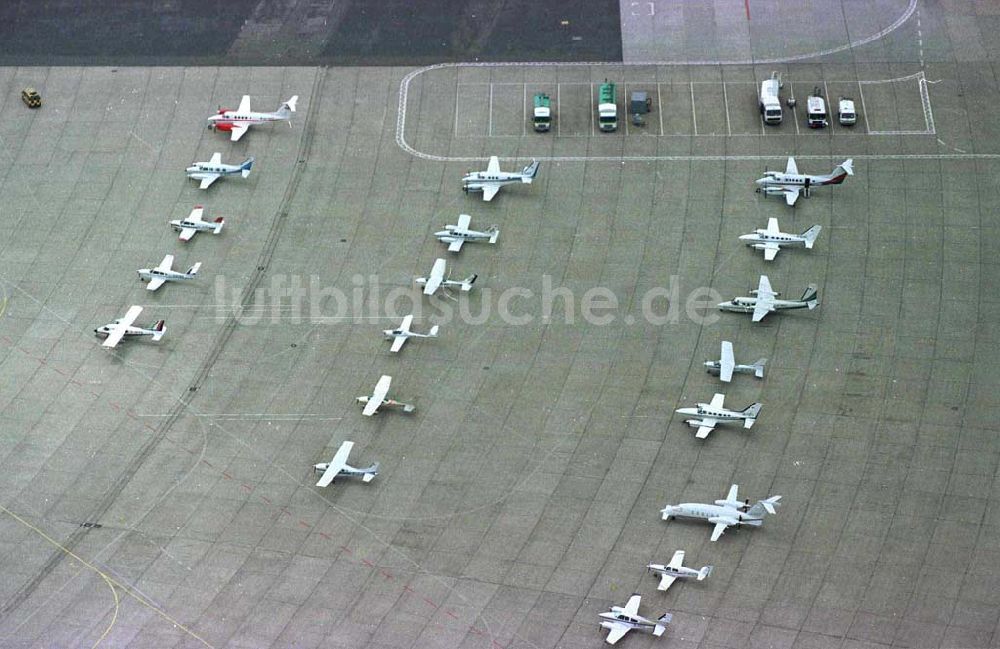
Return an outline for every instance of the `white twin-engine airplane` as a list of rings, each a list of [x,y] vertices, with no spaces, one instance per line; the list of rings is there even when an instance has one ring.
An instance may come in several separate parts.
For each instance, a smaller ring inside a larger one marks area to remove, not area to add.
[[[538,172],[539,162],[533,159],[530,165],[523,168],[521,172],[501,172],[498,156],[491,156],[486,171],[470,172],[462,178],[462,189],[467,193],[471,191],[482,191],[484,201],[490,202],[504,184],[517,183],[531,184]]]
[[[815,225],[799,235],[781,232],[776,218],[769,218],[767,229],[756,229],[753,233],[742,235],[738,238],[756,250],[763,250],[765,261],[772,261],[782,247],[804,247],[811,250],[822,228],[820,225]]]
[[[438,325],[432,326],[427,334],[416,333],[410,330],[413,318],[413,314],[405,315],[401,324],[396,329],[383,330],[383,334],[388,338],[394,339],[389,352],[399,352],[409,337],[427,338],[432,338],[437,337],[439,329]]]
[[[168,222],[175,229],[180,231],[179,240],[184,241],[190,240],[196,233],[201,231],[212,232],[212,234],[219,234],[224,226],[225,220],[221,217],[216,218],[214,222],[207,222],[202,220],[204,210],[203,206],[199,205],[194,208],[186,219],[174,220]]]
[[[377,383],[371,396],[361,396],[357,397],[357,401],[365,405],[362,414],[366,416],[371,416],[378,412],[381,407],[397,407],[402,408],[403,412],[410,413],[415,410],[415,406],[386,398],[389,389],[391,384],[392,377],[388,375],[382,375]]]
[[[766,170],[764,177],[756,180],[756,193],[762,193],[765,197],[773,195],[784,195],[787,204],[793,206],[801,193],[806,198],[810,197],[811,187],[843,184],[845,177],[853,175],[853,160],[849,159],[837,166],[829,175],[818,175],[800,174],[793,157],[789,157],[787,163],[785,172]]]
[[[668,613],[663,614],[656,620],[651,620],[639,615],[638,611],[642,596],[636,593],[631,596],[624,607],[612,606],[608,612],[598,613],[601,618],[600,627],[609,630],[606,642],[613,645],[630,631],[637,631],[651,633],[659,638],[664,632],[666,626],[673,617]]]
[[[377,462],[366,468],[356,468],[348,465],[347,461],[354,444],[352,441],[344,441],[333,458],[329,463],[321,463],[314,465],[315,472],[323,474],[315,486],[320,487],[325,487],[332,483],[339,476],[355,477],[361,477],[364,483],[372,481],[379,473],[379,463]]]
[[[165,283],[169,281],[177,281],[190,280],[195,278],[201,266],[201,262],[197,262],[185,272],[176,271],[171,268],[174,260],[174,255],[167,254],[157,267],[140,269],[137,271],[140,279],[148,281],[147,290],[154,291],[158,289]]]
[[[458,287],[464,292],[470,291],[478,276],[474,274],[463,280],[457,280],[445,279],[446,265],[446,260],[443,258],[438,258],[434,263],[429,277],[419,277],[414,279],[415,284],[423,286],[423,294],[428,295],[433,295],[439,287]]]
[[[215,130],[229,131],[233,142],[237,141],[248,131],[250,126],[267,122],[278,121],[287,121],[291,127],[290,117],[295,112],[298,95],[294,96],[284,103],[274,112],[253,112],[250,108],[250,96],[244,95],[241,100],[239,108],[235,110],[220,108],[217,114],[208,117],[208,127]]]
[[[696,416],[700,418],[684,420],[689,426],[697,428],[696,438],[704,439],[712,432],[717,424],[721,422],[742,420],[745,429],[749,429],[753,426],[762,406],[759,402],[752,404],[741,411],[728,410],[723,406],[725,398],[723,394],[716,393],[710,403],[699,403],[693,408],[680,408],[675,411],[680,414]]]
[[[766,275],[760,275],[758,289],[750,291],[750,296],[737,297],[730,301],[717,304],[719,310],[744,313],[752,313],[752,322],[759,322],[771,312],[782,310],[807,308],[811,310],[818,306],[817,289],[815,285],[809,285],[799,300],[779,300],[780,293],[774,292]]]
[[[97,336],[106,338],[102,344],[103,347],[110,348],[116,347],[123,337],[133,337],[150,336],[154,342],[158,342],[165,333],[165,320],[158,320],[149,328],[136,327],[132,325],[142,311],[142,307],[135,305],[129,308],[125,316],[110,323],[94,330]]]
[[[188,177],[200,181],[199,189],[206,189],[216,180],[221,177],[239,174],[244,178],[248,178],[254,162],[254,157],[250,157],[239,165],[225,164],[221,162],[221,153],[215,152],[209,162],[194,162],[185,170]]]
[[[472,216],[460,213],[457,225],[446,225],[444,230],[435,232],[435,236],[440,242],[448,244],[448,252],[459,252],[465,242],[474,242],[487,241],[491,244],[495,244],[499,235],[499,228],[495,224],[485,231],[478,231],[469,229]]]
[[[732,343],[729,341],[721,341],[721,358],[717,361],[705,361],[704,364],[709,374],[718,374],[722,382],[730,382],[734,372],[754,374],[758,378],[763,378],[767,359],[762,358],[752,365],[740,364],[735,363]]]
[[[651,563],[647,565],[647,572],[659,574],[661,580],[656,590],[665,591],[673,584],[676,579],[685,579],[694,578],[698,581],[702,581],[710,575],[714,568],[710,565],[698,569],[691,568],[682,566],[685,555],[684,550],[677,550],[667,565]]]
[[[748,500],[742,502],[738,500],[738,485],[733,483],[725,500],[716,500],[714,504],[684,503],[663,508],[661,514],[663,520],[669,520],[675,517],[691,518],[705,520],[715,526],[710,540],[715,543],[729,526],[746,526],[761,527],[765,514],[776,514],[775,508],[782,496],[775,496],[759,501],[751,507]]]

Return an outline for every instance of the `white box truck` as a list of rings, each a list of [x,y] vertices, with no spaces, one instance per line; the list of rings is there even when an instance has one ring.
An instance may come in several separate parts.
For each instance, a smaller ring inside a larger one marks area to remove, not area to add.
[[[780,100],[780,90],[782,86],[780,76],[777,72],[773,72],[771,78],[764,80],[761,84],[759,96],[759,106],[763,119],[766,124],[780,124],[782,121],[782,110]]]

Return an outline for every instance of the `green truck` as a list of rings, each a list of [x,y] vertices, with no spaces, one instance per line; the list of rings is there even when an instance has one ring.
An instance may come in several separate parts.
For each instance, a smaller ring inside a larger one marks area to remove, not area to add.
[[[539,93],[534,95],[533,127],[536,132],[548,132],[551,127],[551,122],[552,118],[550,97],[544,93]]]
[[[599,88],[598,114],[600,130],[606,132],[614,132],[617,128],[617,116],[616,87],[614,83],[606,80]]]

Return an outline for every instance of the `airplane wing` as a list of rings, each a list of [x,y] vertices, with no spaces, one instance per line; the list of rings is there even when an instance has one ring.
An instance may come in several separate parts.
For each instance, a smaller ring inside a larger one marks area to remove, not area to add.
[[[735,502],[738,500],[738,484],[733,484],[730,488],[726,497],[726,501]]]
[[[366,404],[362,414],[366,416],[372,416],[382,404],[387,394],[391,384],[391,376],[387,375],[383,375],[379,379],[367,404]]]
[[[164,271],[171,271],[174,259],[174,256],[170,254],[167,254],[160,263],[157,267],[157,270]]]
[[[449,244],[448,249],[449,252],[456,252],[460,251],[464,243],[464,239],[456,239]]]
[[[215,174],[213,175],[201,178],[200,189],[207,189],[213,182],[219,178],[219,174]]]
[[[633,594],[629,599],[623,608],[623,612],[630,617],[637,617],[642,595]]]
[[[613,645],[619,640],[626,635],[631,628],[627,625],[618,623],[612,623],[612,625],[609,629],[609,633],[606,637],[606,642]]]
[[[204,207],[198,206],[193,208],[187,220],[195,222],[203,222],[203,215]]]
[[[703,418],[699,423],[699,427],[695,435],[699,439],[705,439],[714,430],[717,420],[707,418]]]
[[[239,124],[233,124],[231,128],[231,141],[234,142],[238,141],[249,129],[249,123],[241,123]]]
[[[250,104],[250,95],[244,95],[241,99],[237,112],[241,114],[248,113],[251,111]]]
[[[488,166],[486,172],[492,174],[496,174],[500,173],[500,169],[499,160],[497,156],[491,156],[489,160]]]
[[[724,401],[725,397],[723,393],[715,393],[709,405],[710,407],[720,409],[724,407]]]
[[[444,273],[446,269],[446,263],[444,259],[437,259],[434,263],[430,275],[428,276],[425,284],[423,293],[427,295],[432,295],[440,286],[444,278]]]
[[[182,228],[179,235],[179,240],[184,241],[189,241],[193,237],[196,232],[195,228]]]
[[[794,206],[799,196],[800,190],[798,187],[789,187],[785,186],[784,189],[784,195],[787,205]]]
[[[132,325],[138,317],[142,310],[141,306],[134,305],[129,308],[124,317],[114,324],[108,336],[102,344],[103,347],[114,348],[122,339],[128,327]]]
[[[492,200],[494,196],[499,192],[500,186],[499,184],[491,183],[483,183],[483,199],[488,202]]]
[[[714,542],[718,540],[725,531],[729,524],[722,522],[716,523],[711,536],[710,541]]]
[[[657,590],[661,591],[665,591],[673,584],[676,579],[674,575],[663,574],[659,584]]]
[[[765,261],[772,261],[776,256],[780,249],[780,248],[776,243],[772,242],[768,242],[763,245],[764,257]]]
[[[468,229],[471,222],[471,216],[467,214],[460,214],[458,220],[457,225],[457,229],[466,230]]]
[[[158,277],[150,279],[146,287],[146,290],[151,291],[155,291],[161,287],[167,280]]]
[[[676,569],[682,567],[685,554],[685,550],[677,550],[674,554],[670,562],[669,561],[668,567]]]
[[[762,274],[760,277],[756,296],[759,298],[762,297],[773,298],[775,294],[767,276]]]
[[[349,455],[353,445],[353,441],[344,441],[320,479],[316,484],[317,487],[327,487],[345,466]]]
[[[209,162],[209,164],[216,165],[221,164],[221,153],[219,152],[215,152],[212,156]]]
[[[413,314],[407,314],[403,319],[403,320],[398,328],[405,331],[409,331],[412,324],[413,318]]]
[[[766,232],[771,235],[777,235],[781,233],[779,228],[777,219],[772,217],[773,218],[769,218],[767,227]]]
[[[789,157],[787,161],[785,175],[798,175],[799,173],[796,163],[793,157]]]
[[[724,382],[730,382],[734,371],[735,363],[732,343],[729,341],[722,341],[721,346],[720,375],[720,380]]]
[[[771,311],[772,300],[770,299],[765,300],[761,298],[758,298],[752,316],[752,322],[761,322]]]
[[[407,339],[405,336],[396,336],[394,339],[390,349],[390,352],[394,353],[399,351],[405,343]]]

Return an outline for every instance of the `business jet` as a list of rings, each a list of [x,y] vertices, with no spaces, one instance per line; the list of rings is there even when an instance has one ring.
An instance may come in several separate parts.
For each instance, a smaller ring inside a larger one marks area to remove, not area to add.
[[[630,631],[637,631],[650,633],[658,637],[664,633],[666,626],[672,618],[669,613],[665,613],[655,620],[651,620],[639,615],[638,611],[642,596],[636,593],[631,596],[624,607],[612,606],[608,612],[598,613],[601,618],[600,627],[609,630],[606,640],[607,643],[613,645]]]
[[[844,182],[846,176],[854,176],[852,159],[846,160],[835,168],[829,175],[818,175],[800,174],[793,157],[788,157],[785,173],[767,170],[762,178],[756,180],[756,193],[762,193],[765,197],[775,195],[784,195],[786,202],[789,206],[794,206],[801,193],[804,197],[809,198],[812,188],[819,186],[838,185]]]
[[[804,247],[812,250],[815,241],[822,229],[820,225],[815,225],[799,235],[781,232],[776,218],[769,218],[767,229],[756,229],[753,233],[742,235],[739,238],[752,248],[763,251],[765,261],[772,261],[783,247]]]
[[[734,372],[754,374],[758,378],[763,378],[767,359],[763,358],[759,359],[756,363],[749,365],[735,363],[732,343],[729,341],[721,341],[721,356],[720,360],[714,361],[709,360],[704,362],[707,372],[711,374],[716,374],[720,376],[720,380],[724,382],[730,382]]]
[[[359,403],[364,404],[364,408],[362,414],[366,416],[371,416],[377,413],[383,407],[396,407],[401,408],[403,412],[410,413],[415,410],[415,406],[386,398],[389,389],[391,384],[392,377],[388,375],[382,375],[375,387],[371,396],[360,396],[356,398]]]
[[[221,177],[240,174],[244,179],[248,177],[255,161],[252,156],[239,165],[225,164],[221,162],[221,153],[215,152],[209,162],[194,162],[185,170],[188,177],[200,181],[199,189],[206,189],[214,182]]]
[[[174,259],[173,255],[167,254],[156,268],[145,268],[137,270],[140,280],[148,281],[147,290],[151,291],[155,291],[168,281],[180,281],[191,280],[195,278],[201,266],[201,262],[197,262],[185,272],[172,270],[172,266]]]
[[[414,279],[415,284],[423,286],[423,294],[428,295],[434,295],[439,287],[459,287],[461,291],[466,292],[470,291],[478,276],[474,274],[463,280],[457,280],[445,279],[446,265],[446,260],[442,258],[438,258],[434,263],[430,275],[426,277],[419,277]]]
[[[742,502],[738,500],[738,485],[733,483],[725,500],[716,500],[714,504],[688,503],[667,506],[661,510],[662,520],[670,520],[677,517],[705,520],[714,525],[710,541],[715,542],[730,526],[745,526],[760,527],[766,514],[776,514],[775,508],[779,503],[781,496],[775,496],[759,501],[751,507],[748,500]]]
[[[660,581],[656,590],[665,591],[678,579],[685,579],[694,578],[698,581],[702,581],[710,575],[714,567],[710,565],[697,569],[682,566],[685,555],[684,550],[677,550],[667,565],[651,563],[647,565],[647,572],[660,575]]]
[[[220,217],[216,218],[213,223],[202,220],[204,210],[203,206],[199,205],[194,208],[186,219],[174,220],[168,221],[172,227],[180,232],[179,237],[180,241],[188,241],[198,232],[210,232],[216,235],[221,232],[225,223],[224,218]]]
[[[366,468],[356,468],[348,465],[347,461],[354,444],[352,441],[344,441],[333,458],[329,463],[321,463],[314,465],[315,472],[322,474],[315,486],[323,488],[333,483],[336,478],[341,476],[352,477],[361,477],[363,482],[367,483],[372,481],[379,473],[379,463],[377,462]]]
[[[730,301],[717,304],[720,310],[733,312],[752,313],[752,322],[759,322],[771,312],[783,310],[807,308],[811,310],[818,306],[817,289],[815,285],[809,285],[799,300],[779,300],[780,293],[774,292],[766,275],[760,275],[758,289],[749,291],[751,296],[737,297]]]
[[[439,329],[438,325],[432,326],[427,334],[413,332],[410,328],[413,318],[413,314],[405,315],[401,324],[395,329],[384,330],[383,334],[388,338],[394,339],[389,352],[395,353],[400,351],[407,339],[411,337],[424,338],[432,338],[437,337]]]
[[[208,117],[208,127],[212,129],[230,133],[231,141],[236,142],[248,131],[250,126],[272,121],[287,121],[291,127],[291,114],[296,111],[297,95],[292,97],[273,112],[253,112],[250,108],[250,95],[244,95],[241,100],[239,108],[235,110],[220,108],[217,114]]]
[[[150,336],[154,342],[158,342],[165,333],[165,320],[157,320],[151,327],[145,328],[133,326],[134,322],[142,311],[142,307],[135,305],[129,308],[125,316],[101,327],[95,328],[95,334],[99,337],[105,337],[102,347],[113,348],[125,337],[135,337]]]
[[[520,172],[504,172],[500,170],[498,156],[491,156],[486,171],[470,172],[462,178],[462,188],[466,193],[478,191],[482,192],[484,201],[491,201],[503,185],[514,183],[531,184],[538,172],[539,162],[534,160]]]
[[[469,230],[471,219],[470,215],[460,214],[456,225],[446,225],[444,230],[435,232],[435,236],[440,242],[448,244],[448,252],[459,252],[465,242],[487,242],[495,245],[499,235],[499,228],[495,225],[484,231]]]
[[[699,419],[689,419],[684,421],[690,426],[698,429],[695,436],[699,439],[705,439],[714,429],[718,423],[730,421],[742,421],[745,429],[751,429],[762,407],[761,403],[755,403],[740,411],[729,410],[724,407],[724,395],[716,393],[710,403],[698,403],[696,407],[690,408],[680,408],[675,411],[680,414],[695,416]]]

